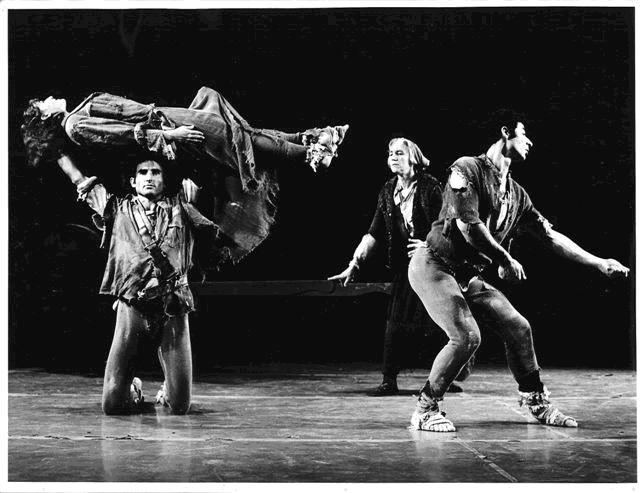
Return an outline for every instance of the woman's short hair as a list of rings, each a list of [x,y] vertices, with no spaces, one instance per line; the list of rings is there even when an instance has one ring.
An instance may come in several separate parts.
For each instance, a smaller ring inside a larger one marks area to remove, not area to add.
[[[420,149],[417,144],[410,140],[403,137],[398,137],[390,140],[388,147],[391,147],[394,143],[399,142],[406,146],[408,150],[409,158],[409,163],[414,166],[414,168],[422,169],[429,166],[430,162],[424,155]]]
[[[38,166],[41,162],[57,160],[68,141],[64,130],[61,124],[64,117],[64,113],[59,113],[43,118],[40,110],[37,105],[40,101],[39,99],[31,99],[23,114],[23,123],[21,126],[21,132],[27,155],[27,163],[31,166]]]

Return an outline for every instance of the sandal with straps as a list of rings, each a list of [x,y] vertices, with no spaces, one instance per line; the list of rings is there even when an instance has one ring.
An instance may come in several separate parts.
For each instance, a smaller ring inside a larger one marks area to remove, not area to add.
[[[417,404],[411,418],[411,429],[424,431],[439,432],[455,432],[456,428],[451,421],[445,418],[446,412],[440,411],[438,402],[443,398],[433,396],[428,380],[425,385],[420,391]]]
[[[445,413],[439,411],[433,412],[433,411],[422,413],[415,411],[411,418],[411,423],[412,429],[424,431],[439,432],[455,432],[456,428],[450,420],[445,418]]]
[[[530,392],[519,392],[520,396],[519,403],[520,406],[526,405],[529,409],[531,413],[540,423],[552,426],[578,428],[577,420],[573,417],[564,415],[555,405],[551,404],[548,398],[549,394],[545,386],[542,392],[538,391]]]

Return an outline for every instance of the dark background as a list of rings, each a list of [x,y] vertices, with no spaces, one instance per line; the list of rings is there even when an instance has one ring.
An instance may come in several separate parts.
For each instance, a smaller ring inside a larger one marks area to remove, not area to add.
[[[282,175],[279,219],[271,237],[240,265],[215,273],[210,280],[323,279],[343,269],[371,219],[380,187],[388,177],[385,147],[390,137],[404,135],[419,144],[432,163],[431,173],[442,180],[446,167],[459,156],[481,154],[498,138],[498,130],[482,128],[488,114],[498,107],[516,107],[528,115],[527,129],[535,145],[527,161],[513,170],[515,178],[527,189],[538,209],[560,230],[597,255],[613,257],[634,268],[634,11],[629,8],[507,8],[407,9],[352,8],[289,10],[9,10],[10,365],[103,371],[115,319],[109,299],[96,295],[104,263],[86,206],[74,202],[75,192],[54,164],[38,169],[27,168],[19,133],[22,111],[31,97],[66,96],[70,109],[92,91],[105,91],[160,105],[187,106],[201,85],[219,90],[253,126],[295,131],[330,124],[350,123],[351,130],[328,174],[316,177],[307,169],[291,169]],[[254,297],[201,298],[192,322],[195,365],[199,372],[233,363],[380,361],[387,298],[380,293],[356,298]],[[519,242],[513,251],[525,266],[529,281],[517,288],[500,285],[533,326],[541,366],[635,367],[635,277],[611,283],[597,273],[555,258],[536,243]],[[406,364],[424,366],[443,338],[417,335]],[[503,362],[499,339],[487,330],[478,356],[481,362]],[[387,275],[380,259],[363,272],[362,280],[385,280]],[[152,350],[143,347],[142,365],[155,368]]]

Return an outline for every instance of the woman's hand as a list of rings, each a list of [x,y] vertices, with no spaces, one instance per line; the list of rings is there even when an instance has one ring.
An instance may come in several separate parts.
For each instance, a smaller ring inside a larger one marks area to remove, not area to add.
[[[174,129],[163,131],[165,138],[169,141],[173,141],[181,143],[185,143],[200,144],[204,143],[205,138],[203,133],[200,131],[195,129],[193,125],[189,125],[185,126],[181,126]]]
[[[423,248],[427,248],[427,244],[426,241],[419,240],[417,239],[411,238],[410,237],[408,247],[407,245],[408,251],[408,257],[410,258],[415,254],[417,250]]]
[[[358,268],[355,262],[351,261],[349,265],[344,271],[337,275],[328,278],[328,280],[333,280],[342,281],[343,286],[345,286],[349,283],[353,281],[355,277],[355,274]]]

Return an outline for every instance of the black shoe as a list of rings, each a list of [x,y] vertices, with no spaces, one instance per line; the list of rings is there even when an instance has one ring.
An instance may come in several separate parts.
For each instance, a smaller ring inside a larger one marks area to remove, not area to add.
[[[378,387],[367,395],[374,396],[384,396],[397,395],[399,392],[399,390],[396,383],[388,382],[382,382]]]

